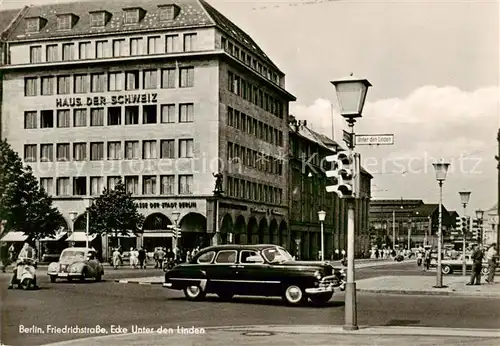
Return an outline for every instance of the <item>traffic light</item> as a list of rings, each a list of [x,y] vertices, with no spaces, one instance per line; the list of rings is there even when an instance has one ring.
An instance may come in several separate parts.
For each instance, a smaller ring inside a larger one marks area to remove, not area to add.
[[[472,239],[477,241],[481,239],[481,224],[479,219],[475,218],[472,221]]]
[[[330,171],[326,171],[326,176],[332,179],[332,184],[326,187],[326,192],[335,192],[341,198],[352,197],[356,196],[356,181],[357,177],[356,172],[356,154],[347,154],[342,152],[335,155],[327,156],[326,161],[333,163]]]
[[[181,236],[181,228],[177,227],[176,227],[173,225],[168,225],[167,228],[172,230],[173,236],[176,238],[180,238]]]
[[[463,228],[462,217],[456,217],[456,224],[455,231],[460,234],[464,233],[463,232]]]

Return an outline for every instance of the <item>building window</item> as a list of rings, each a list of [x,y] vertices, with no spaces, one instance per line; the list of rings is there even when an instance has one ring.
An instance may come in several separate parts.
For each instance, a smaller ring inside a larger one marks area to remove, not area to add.
[[[104,143],[102,142],[93,142],[95,143],[90,143],[90,160],[93,161],[98,161],[103,160],[104,156]]]
[[[87,93],[88,91],[88,75],[75,75],[74,78],[74,93]]]
[[[175,104],[163,104],[165,105],[161,105],[161,123],[174,123],[175,121]]]
[[[139,22],[139,9],[128,9],[130,10],[125,10],[125,21],[124,19],[125,24],[135,24]]]
[[[105,26],[106,22],[106,13],[104,12],[95,12],[90,14],[90,26],[93,27],[101,27]]]
[[[37,78],[27,77],[29,78],[25,78],[25,96],[35,96],[37,95],[38,85],[38,80]]]
[[[41,27],[40,18],[41,17],[36,17],[34,18],[26,18],[26,32],[32,33],[37,32],[39,32]]]
[[[66,43],[62,45],[62,57],[63,61],[69,61],[74,59],[74,44],[72,43]]]
[[[113,57],[120,57],[125,56],[126,51],[125,48],[126,43],[125,39],[115,39],[117,40],[113,40]]]
[[[41,123],[41,128],[53,128],[54,126],[54,117],[53,110],[42,110],[41,113],[41,118],[40,125]]]
[[[76,127],[86,127],[87,125],[87,120],[86,122],[87,116],[86,118],[87,112],[87,110],[85,109],[75,109],[74,112],[74,121],[73,126]]]
[[[121,159],[122,155],[121,154],[121,142],[108,142],[108,160],[117,160]]]
[[[155,105],[147,105],[143,106],[143,123],[146,124],[156,124],[157,122],[157,106]]]
[[[157,181],[156,176],[143,176],[143,194],[146,195],[156,195],[157,191],[156,184],[157,186]]]
[[[42,46],[34,46],[30,47],[30,63],[41,63],[42,61]]]
[[[46,61],[49,62],[53,62],[58,61],[58,46],[57,44],[55,45],[47,45],[46,48]]]
[[[124,84],[124,74],[120,72],[113,72],[108,74],[108,90],[111,91],[119,91],[123,90]]]
[[[70,127],[70,110],[68,109],[64,109],[66,110],[58,110],[57,113],[57,127],[59,128],[63,128]]]
[[[53,194],[53,178],[40,178],[40,186],[46,193],[49,196]]]
[[[138,159],[140,158],[139,147],[139,141],[126,141],[125,144],[125,159],[130,160],[134,159]]]
[[[137,176],[126,176],[125,179],[125,184],[127,193],[129,193],[133,195],[138,195],[139,191],[139,177]]]
[[[103,190],[103,178],[101,177],[90,177],[90,192],[92,196],[100,196]]]
[[[143,84],[143,88],[146,89],[157,89],[158,87],[158,71],[156,70],[144,70],[143,73],[143,80],[144,78]]]
[[[180,139],[179,142],[179,158],[191,158],[194,156],[193,151],[194,140],[192,139]]]
[[[27,129],[36,129],[37,127],[37,111],[25,111],[24,114],[24,128]]]
[[[153,37],[148,37],[148,54],[156,54],[161,53],[160,46],[160,42],[161,37],[159,36],[155,36]]]
[[[112,177],[108,177],[108,178],[107,182],[108,190],[114,190],[116,186],[121,179],[122,178],[118,176],[114,176]]]
[[[54,93],[54,77],[42,77],[41,80],[41,87],[42,85],[41,95],[53,95]]]
[[[76,161],[85,161],[86,159],[86,143],[74,143],[73,146],[73,160]]]
[[[72,16],[71,14],[67,14],[65,15],[61,15],[57,17],[57,20],[58,30],[68,30],[72,28]]]
[[[195,51],[196,49],[196,39],[197,35],[195,34],[185,34],[184,37],[183,48],[184,46],[184,52],[188,52]]]
[[[179,194],[193,194],[193,175],[179,175]]]
[[[194,121],[194,104],[190,103],[186,104],[180,104],[179,107],[179,122],[183,123],[192,122]]]
[[[37,160],[37,144],[33,145],[29,144],[31,145],[24,145],[24,161],[27,162],[36,162]]]
[[[109,56],[108,51],[108,41],[104,41],[96,41],[96,58],[104,58]]]
[[[137,106],[126,106],[125,109],[125,125],[134,125],[139,124],[139,107]]]
[[[175,18],[176,12],[176,6],[174,5],[165,5],[167,6],[162,6],[160,9],[160,13],[159,17],[161,21],[173,20]]]
[[[87,194],[86,190],[86,177],[74,177],[73,180],[73,195],[79,196],[83,196]]]
[[[156,159],[157,157],[157,142],[154,140],[150,140],[152,141],[143,141],[143,159]]]
[[[228,89],[230,92],[234,92],[234,74],[230,71],[228,71]]]
[[[92,58],[91,46],[91,42],[82,42],[80,43],[79,44],[79,59],[83,60]]]
[[[61,144],[57,144],[56,151],[56,157],[57,161],[69,161],[70,159],[70,144],[68,143],[63,143]]]
[[[178,35],[166,35],[165,46],[166,53],[173,53],[178,51],[178,47],[179,37]]]
[[[182,67],[184,68],[180,68],[180,77],[179,84],[181,88],[184,87],[193,87],[194,85],[194,67]]]
[[[90,126],[103,126],[104,124],[104,108],[91,108],[91,113]]]
[[[126,90],[135,90],[139,89],[139,71],[127,71],[126,74]]]
[[[171,159],[175,158],[175,140],[171,139],[172,140],[161,140],[161,154],[160,158],[163,159]]]
[[[53,144],[41,144],[40,149],[40,161],[43,162],[51,162],[54,160],[53,155]]]
[[[107,124],[108,126],[115,125],[121,125],[121,112],[122,108],[120,107],[108,107],[108,115]]]
[[[161,196],[162,195],[174,195],[175,193],[175,176],[173,175],[164,175],[160,177],[161,182],[160,191]]]
[[[162,69],[162,76],[161,87],[164,88],[174,88],[176,87],[175,72],[175,68],[168,68],[166,69]]]
[[[130,54],[131,56],[142,55],[144,54],[143,43],[143,39],[141,38],[131,38],[130,41]]]
[[[57,82],[58,94],[70,94],[71,92],[71,77],[69,76],[58,76],[57,78]]]
[[[57,185],[56,192],[57,196],[68,196],[69,194],[70,182],[70,178],[66,177],[60,177],[62,178],[57,178]]]
[[[98,73],[94,74],[91,74],[91,92],[105,92],[107,87],[106,80],[106,74],[104,73]]]

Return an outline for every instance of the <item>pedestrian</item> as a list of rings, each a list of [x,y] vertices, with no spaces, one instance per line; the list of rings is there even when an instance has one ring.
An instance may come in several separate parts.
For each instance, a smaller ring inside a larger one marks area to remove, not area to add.
[[[486,280],[489,284],[494,284],[494,279],[496,267],[497,255],[496,247],[496,243],[493,243],[489,248],[486,254],[486,258],[488,262],[488,276]]]
[[[343,248],[341,252],[342,256],[342,258],[343,260],[346,256],[346,252]]]
[[[417,256],[417,266],[420,266],[422,264],[423,256],[421,251],[418,251]]]
[[[138,252],[138,257],[139,265],[141,269],[145,269],[146,252],[145,251],[143,247],[141,247]]]
[[[130,268],[134,268],[135,269],[137,268],[137,264],[138,260],[137,261],[138,253],[137,255],[135,249],[131,247],[130,250],[129,254]]]
[[[375,258],[378,259],[379,259],[380,254],[378,249],[376,249],[375,254]]]
[[[483,256],[483,252],[481,248],[476,245],[473,245],[473,251],[472,258],[473,262],[472,271],[470,279],[470,282],[465,285],[481,285],[481,273]]]
[[[338,260],[340,259],[340,254],[339,249],[336,249],[335,252],[335,259]]]
[[[424,265],[423,271],[429,271],[430,267],[431,259],[431,252],[430,248],[429,248],[425,250],[424,257],[424,261],[425,267]]]

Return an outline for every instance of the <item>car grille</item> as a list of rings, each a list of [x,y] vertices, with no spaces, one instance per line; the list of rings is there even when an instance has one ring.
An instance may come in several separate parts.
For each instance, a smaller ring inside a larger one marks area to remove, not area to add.
[[[320,286],[326,286],[333,285],[337,285],[339,281],[337,277],[333,275],[329,276],[327,276],[321,279],[320,284]]]
[[[69,266],[70,265],[61,265],[61,271],[64,272],[68,272]]]

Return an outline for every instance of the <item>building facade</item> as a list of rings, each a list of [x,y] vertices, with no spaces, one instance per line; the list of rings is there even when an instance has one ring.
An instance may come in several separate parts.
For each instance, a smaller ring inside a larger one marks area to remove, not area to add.
[[[340,250],[347,250],[347,207],[345,201],[339,198],[337,194],[326,192],[326,188],[330,183],[324,172],[329,169],[325,157],[344,149],[331,139],[307,127],[307,121],[299,121],[292,117],[290,119],[289,186],[289,213],[291,236],[294,247],[290,248],[294,254],[302,259],[316,260],[320,258],[321,244],[321,224],[318,217],[318,211],[326,211],[326,217],[323,223],[325,258],[330,260],[336,249]],[[368,219],[370,195],[370,184],[372,176],[362,169],[361,180],[361,197],[356,200],[355,211],[355,253],[357,257],[361,257],[363,253],[369,249],[369,234]]]
[[[89,200],[100,195],[104,188],[111,189],[121,179],[136,200],[138,208],[146,216],[141,237],[131,235],[120,240],[121,246],[171,246],[173,234],[168,226],[176,223],[182,230],[181,246],[187,248],[225,242],[269,242],[282,243],[289,241],[287,173],[288,163],[283,154],[288,152],[288,103],[296,98],[285,90],[285,76],[248,35],[203,0],[173,1],[138,1],[124,0],[110,3],[84,2],[29,7],[7,37],[9,63],[0,68],[3,77],[2,124],[1,134],[30,166],[65,218],[69,229],[74,226],[73,241],[80,242],[85,226],[83,214]],[[222,174],[223,194],[216,198],[213,193],[215,172]],[[102,239],[104,253],[113,244]],[[80,215],[73,222],[69,216],[74,210]]]

